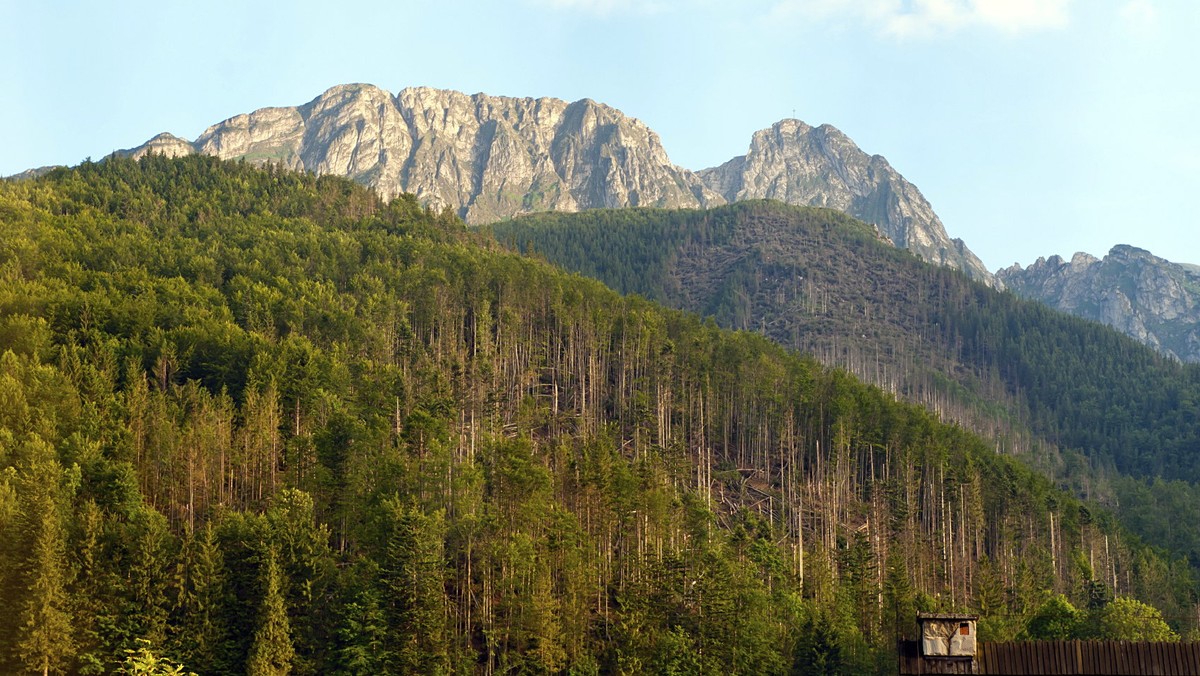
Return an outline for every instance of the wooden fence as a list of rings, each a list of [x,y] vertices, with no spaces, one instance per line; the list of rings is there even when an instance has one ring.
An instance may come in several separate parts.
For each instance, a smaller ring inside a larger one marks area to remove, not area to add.
[[[1189,675],[1200,676],[1200,643],[1141,642],[1127,641],[1061,641],[979,642],[976,660],[962,659],[926,658],[920,655],[920,644],[915,641],[903,641],[900,647],[899,668],[900,674],[947,674],[1015,675],[1050,674],[1078,675],[1089,674],[1140,676],[1145,675],[1180,676]]]

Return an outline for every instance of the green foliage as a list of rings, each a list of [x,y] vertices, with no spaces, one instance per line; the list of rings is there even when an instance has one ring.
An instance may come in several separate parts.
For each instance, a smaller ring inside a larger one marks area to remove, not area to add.
[[[647,666],[647,672],[673,676],[682,676],[694,674],[715,674],[720,673],[710,660],[706,660],[703,651],[699,649],[694,639],[678,626],[663,634],[656,645],[653,657]]]
[[[386,665],[394,660],[387,646],[389,638],[389,629],[378,592],[369,587],[359,591],[354,598],[343,606],[343,617],[337,637],[340,648],[335,660],[342,665],[345,672],[357,674],[362,673],[385,673]]]
[[[72,621],[67,585],[70,572],[67,559],[65,534],[61,519],[63,472],[48,446],[35,435],[22,448],[28,460],[16,478],[23,483],[23,493],[26,499],[22,506],[23,540],[28,543],[30,554],[23,571],[24,602],[20,608],[20,627],[17,647],[25,667],[32,671],[59,671],[74,649]]]
[[[180,628],[175,638],[176,650],[186,663],[205,673],[217,671],[221,661],[227,639],[227,628],[223,611],[227,602],[225,582],[224,559],[213,525],[208,522],[199,533],[191,532],[185,533],[180,552],[176,584],[173,624]]]
[[[1063,595],[1056,595],[1045,601],[1027,621],[1025,636],[1031,639],[1044,640],[1097,639],[1135,641],[1179,641],[1179,635],[1168,626],[1159,610],[1137,600],[1120,596],[1086,611],[1077,610]]]
[[[781,344],[804,351],[992,437],[995,447],[1020,456],[1087,498],[1101,500],[1139,537],[1187,556],[1193,566],[1200,566],[1200,495],[1200,418],[1191,413],[1200,401],[1200,365],[1179,364],[1113,330],[986,287],[951,269],[931,266],[877,238],[866,225],[834,211],[764,202],[743,202],[707,211],[597,210],[576,214],[538,214],[496,224],[489,229],[502,243],[599,280],[624,293],[637,293],[671,306],[712,316],[723,327],[758,330]]]
[[[1179,635],[1170,628],[1163,619],[1160,611],[1146,604],[1131,598],[1118,596],[1112,602],[1093,612],[1089,622],[1090,626],[1087,632],[1090,637],[1114,640],[1139,641],[1179,641]]]
[[[1084,630],[1085,615],[1074,607],[1065,596],[1060,594],[1051,597],[1037,609],[1027,622],[1025,634],[1028,638],[1038,640],[1065,640],[1079,638]]]
[[[392,672],[429,674],[444,673],[447,669],[444,584],[443,580],[445,527],[441,513],[426,516],[418,509],[405,506],[394,498],[383,502],[382,528],[386,538],[379,562],[380,597],[384,599],[382,617],[387,622],[384,649],[391,659],[384,661]]]
[[[1139,544],[1100,510],[1093,511],[959,427],[755,335],[735,333],[508,253],[402,196],[388,204],[349,182],[194,158],[109,159],[0,189],[0,589],[16,612],[0,616],[0,669],[103,673],[127,661],[214,673],[367,673],[570,672],[784,673],[801,669],[875,672],[915,608],[972,607],[1019,627],[1048,593],[1079,592],[1092,576],[1164,608],[1190,608],[1191,570]],[[1091,575],[1071,564],[1083,550],[1097,562]],[[724,216],[717,212],[707,236],[717,239]],[[849,240],[867,246],[874,236],[864,229]],[[694,214],[673,221],[682,236]]]
[[[285,676],[291,672],[293,659],[295,654],[292,644],[291,629],[281,590],[280,572],[273,548],[271,549],[264,567],[265,592],[260,605],[256,629],[247,664],[247,673],[251,676]]]
[[[910,627],[915,627],[915,620],[917,609],[915,594],[911,580],[898,551],[891,551],[887,557],[885,577],[883,587],[883,606],[882,627],[889,644],[900,639],[915,639],[915,633]],[[980,603],[981,611],[988,615],[990,609],[984,608]]]
[[[830,616],[824,613],[807,618],[800,630],[800,638],[796,646],[794,673],[833,676],[850,672],[844,645],[845,639],[839,633]]]
[[[130,676],[196,676],[193,672],[184,671],[184,667],[167,658],[158,656],[153,649],[150,641],[143,639],[138,639],[138,648],[125,650],[127,656],[119,668],[117,673]]]

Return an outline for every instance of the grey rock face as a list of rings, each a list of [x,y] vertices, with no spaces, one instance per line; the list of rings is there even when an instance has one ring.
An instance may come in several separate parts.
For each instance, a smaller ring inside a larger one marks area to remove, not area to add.
[[[47,174],[55,169],[59,168],[62,165],[49,165],[47,166],[28,169],[20,173],[4,177],[1,180],[16,182],[34,179]]]
[[[138,148],[122,153],[136,159],[148,154],[160,154],[171,158],[189,155],[194,153],[195,149],[192,143],[168,133],[164,132],[157,135]]]
[[[707,185],[731,202],[759,198],[775,199],[792,204],[831,207],[875,225],[898,247],[909,249],[929,262],[959,268],[974,278],[993,284],[992,275],[978,258],[959,240],[950,238],[940,220],[918,189],[892,168],[881,155],[868,155],[836,128],[826,125],[814,128],[798,120],[784,120],[754,134],[748,153],[719,166],[697,172]]]
[[[193,144],[165,133],[126,153],[136,157],[152,152],[174,156],[194,152],[254,162],[273,162],[296,170],[341,175],[372,186],[386,199],[407,192],[436,209],[449,207],[473,225],[537,211],[576,211],[589,208],[643,206],[670,208],[703,208],[737,200],[771,198],[794,204],[828,206],[877,225],[892,242],[915,252],[931,262],[960,268],[976,278],[993,284],[992,276],[960,240],[951,240],[927,201],[881,157],[866,155],[842,133],[830,126],[815,128],[790,119],[755,134],[748,154],[698,174],[672,164],[656,133],[641,122],[614,109],[587,99],[570,103],[551,98],[507,98],[427,88],[408,88],[395,95],[368,84],[336,86],[303,106],[262,109],[234,117],[208,128]]]
[[[278,163],[293,169],[346,176],[375,187],[386,199],[408,191],[433,208],[452,207],[469,223],[484,223],[528,212],[626,206],[701,207],[724,202],[691,172],[672,165],[657,135],[641,122],[589,99],[569,104],[558,99],[519,99],[423,88],[407,88],[395,96],[371,85],[336,86],[303,106],[263,109],[231,118],[207,129],[193,144],[164,134],[127,153],[136,157],[151,151],[175,155],[195,151],[228,159]]]
[[[1026,268],[1016,265],[997,272],[996,276],[1008,288],[1020,296],[1040,301],[1052,307],[1109,325],[1164,353],[1185,361],[1200,362],[1200,269],[1191,265],[1176,264],[1134,247],[1118,244],[1101,260],[1084,253],[1076,253],[1068,263],[1058,256],[1041,258]]]

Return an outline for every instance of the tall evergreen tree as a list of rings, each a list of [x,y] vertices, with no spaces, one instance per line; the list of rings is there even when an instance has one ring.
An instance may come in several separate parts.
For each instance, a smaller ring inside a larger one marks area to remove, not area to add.
[[[335,572],[335,560],[329,544],[331,536],[328,527],[317,522],[312,496],[296,488],[286,488],[275,494],[265,515],[266,536],[275,548],[281,573],[287,581],[284,598],[291,625],[293,642],[296,653],[294,664],[300,674],[310,671],[323,659],[331,644],[335,615],[328,606],[330,580]]]
[[[446,614],[444,545],[445,529],[442,513],[427,515],[415,507],[406,506],[398,498],[384,502],[387,539],[380,574],[386,601],[385,612],[390,626],[392,667],[400,673],[441,674],[447,670]]]
[[[294,655],[290,625],[286,611],[282,586],[281,575],[274,548],[269,547],[263,567],[264,592],[260,607],[257,627],[247,665],[247,675],[252,676],[286,676],[291,672]]]
[[[388,643],[388,623],[382,609],[378,591],[369,582],[353,594],[353,598],[342,606],[342,617],[337,638],[341,647],[336,656],[337,663],[346,672],[354,674],[368,674],[385,673],[390,657],[386,647]],[[360,565],[365,569],[372,583],[376,578],[379,570],[371,561]]]
[[[74,636],[67,585],[71,573],[65,549],[66,541],[61,512],[63,473],[51,447],[35,435],[26,444],[27,464],[19,475],[21,479],[23,529],[30,551],[24,570],[26,596],[22,605],[20,635],[18,646],[21,659],[26,668],[46,675],[53,671],[63,671],[74,651]]]
[[[889,644],[897,639],[910,637],[914,632],[916,607],[913,588],[902,558],[894,548],[888,553],[883,588],[883,614],[881,624]]]
[[[185,664],[204,673],[214,673],[220,670],[226,630],[223,613],[226,593],[223,559],[212,523],[207,523],[197,532],[186,534],[180,556],[175,613],[178,630],[175,640],[176,647]]]

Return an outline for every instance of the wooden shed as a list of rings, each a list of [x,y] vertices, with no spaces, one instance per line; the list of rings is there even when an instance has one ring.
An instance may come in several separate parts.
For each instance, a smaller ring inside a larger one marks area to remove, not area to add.
[[[917,620],[920,630],[920,640],[915,642],[915,664],[922,670],[917,673],[940,674],[977,674],[977,616],[951,613],[917,613]],[[902,674],[904,664],[902,651]]]

